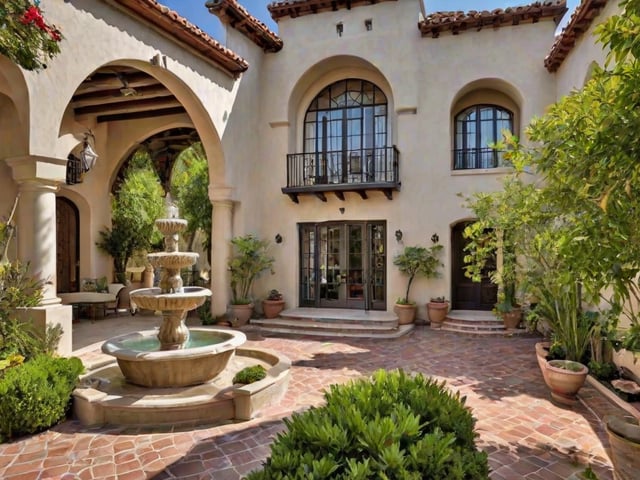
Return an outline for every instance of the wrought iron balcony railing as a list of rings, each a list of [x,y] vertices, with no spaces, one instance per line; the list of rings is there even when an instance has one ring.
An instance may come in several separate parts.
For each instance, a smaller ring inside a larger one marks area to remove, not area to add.
[[[399,176],[399,153],[396,147],[370,148],[354,150],[287,154],[287,186],[282,189],[284,193],[289,194],[297,203],[297,195],[303,193],[314,193],[322,199],[327,200],[319,192],[335,192],[342,200],[344,191],[356,191],[366,199],[366,190],[382,190],[390,198],[390,190],[398,190],[400,185]]]
[[[487,169],[505,166],[504,153],[503,151],[490,148],[469,148],[465,149],[457,149],[453,150],[454,165],[453,166],[454,170],[477,169]]]

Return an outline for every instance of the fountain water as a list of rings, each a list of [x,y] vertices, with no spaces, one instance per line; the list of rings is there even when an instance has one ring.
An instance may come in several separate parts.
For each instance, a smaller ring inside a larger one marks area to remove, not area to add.
[[[257,407],[267,405],[281,398],[288,384],[290,361],[275,352],[240,347],[247,341],[244,333],[233,329],[187,328],[185,321],[188,312],[202,305],[212,292],[204,287],[183,287],[180,269],[194,265],[198,258],[198,253],[180,252],[178,248],[179,235],[187,226],[186,220],[178,218],[177,208],[170,204],[167,218],[155,220],[157,226],[164,236],[165,251],[148,255],[149,262],[156,268],[161,268],[159,287],[138,289],[131,292],[132,301],[141,308],[162,313],[162,322],[159,329],[132,333],[110,339],[102,345],[102,352],[116,358],[119,369],[108,366],[89,373],[84,379],[85,386],[74,391],[75,412],[83,424],[90,425],[109,423],[123,424],[168,423],[174,424],[189,421],[212,421],[250,418]],[[251,364],[261,364],[268,369],[267,378],[249,386],[235,386],[231,385],[232,372]],[[231,359],[235,365],[228,368]]]

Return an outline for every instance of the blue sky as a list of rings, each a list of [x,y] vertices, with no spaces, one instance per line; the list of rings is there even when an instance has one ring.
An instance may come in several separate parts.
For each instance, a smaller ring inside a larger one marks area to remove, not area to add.
[[[214,15],[210,14],[204,5],[206,0],[158,0],[163,4],[176,11],[193,23],[224,44],[223,31],[219,21]],[[424,0],[427,12],[434,11],[449,11],[460,10],[464,11],[475,10],[486,10],[533,3],[534,0]],[[273,0],[240,0],[241,4],[247,8],[250,13],[265,23],[277,33],[277,26],[270,16],[266,6]],[[580,0],[567,0],[567,5],[571,11],[576,7]],[[569,19],[567,14],[565,20]]]

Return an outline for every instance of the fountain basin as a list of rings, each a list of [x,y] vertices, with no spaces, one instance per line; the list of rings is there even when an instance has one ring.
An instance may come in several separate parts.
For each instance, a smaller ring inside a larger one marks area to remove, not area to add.
[[[217,377],[225,368],[232,357],[237,347],[245,343],[246,337],[243,332],[231,330],[199,329],[191,329],[189,342],[182,349],[172,350],[159,350],[158,332],[154,330],[143,331],[115,337],[102,344],[102,352],[115,357],[124,377],[131,383],[146,387],[181,387],[205,383]]]
[[[174,293],[161,293],[161,288],[156,287],[152,288],[146,288],[134,290],[130,292],[130,296],[136,305],[140,308],[156,311],[156,310],[169,311],[192,310],[202,305],[208,296],[212,294],[211,290],[201,287],[183,287],[183,292],[178,295]]]
[[[242,347],[237,349],[227,368],[216,379],[201,385],[168,389],[149,389],[130,384],[123,377],[115,362],[97,365],[81,378],[80,384],[74,392],[74,413],[84,426],[117,425],[194,425],[227,423],[231,420],[248,420],[255,417],[259,412],[280,402],[285,394],[289,383],[291,362],[286,356],[274,351],[249,347]],[[232,379],[240,369],[257,364],[263,365],[267,370],[267,377],[249,385],[234,385]]]

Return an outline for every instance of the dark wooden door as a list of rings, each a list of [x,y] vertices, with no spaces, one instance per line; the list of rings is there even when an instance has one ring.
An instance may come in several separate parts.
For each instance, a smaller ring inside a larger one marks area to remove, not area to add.
[[[468,225],[467,221],[456,225],[452,229],[452,309],[461,310],[491,310],[494,306],[497,300],[497,286],[491,282],[487,274],[483,274],[481,282],[475,282],[464,275],[464,259],[465,253],[464,249],[468,242],[463,235],[464,228]],[[488,264],[486,270],[488,272],[495,269],[495,257]]]
[[[69,200],[62,197],[56,197],[56,228],[57,250],[57,292],[73,292],[78,291],[79,285],[79,217],[77,207]]]

